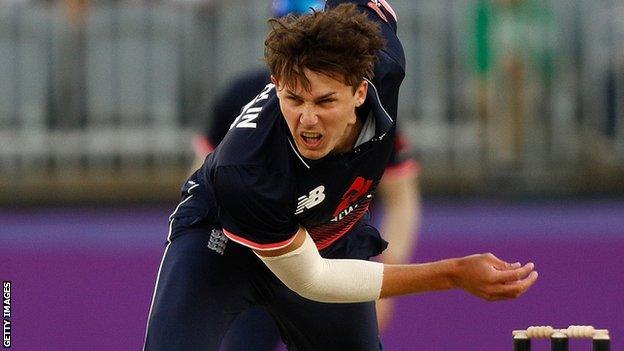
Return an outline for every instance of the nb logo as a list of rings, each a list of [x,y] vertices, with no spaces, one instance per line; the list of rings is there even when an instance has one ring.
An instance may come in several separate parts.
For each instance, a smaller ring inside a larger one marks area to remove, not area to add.
[[[311,191],[310,191],[308,195],[304,195],[298,198],[298,203],[295,215],[302,213],[306,209],[310,209],[315,206],[321,203],[325,198],[324,189],[326,188],[322,185],[321,185]]]

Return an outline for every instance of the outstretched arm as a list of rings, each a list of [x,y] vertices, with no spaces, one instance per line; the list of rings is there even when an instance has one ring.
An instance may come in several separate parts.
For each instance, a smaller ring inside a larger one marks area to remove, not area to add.
[[[380,298],[456,288],[460,288],[489,301],[518,297],[528,290],[535,282],[538,276],[532,262],[522,266],[518,263],[510,264],[488,253],[421,264],[388,265],[360,260],[322,258],[305,229],[300,228],[294,240],[286,247],[274,250],[254,250],[256,254],[283,283],[297,293],[306,298],[322,302],[338,302],[342,303],[372,301]]]
[[[422,264],[404,265],[385,265],[383,283],[380,297],[386,297],[454,288],[460,288],[472,294],[487,300],[492,301],[519,297],[534,284],[538,276],[533,263],[528,263],[523,266],[519,263],[509,263],[498,258],[490,253],[472,255],[461,258],[457,258]]]

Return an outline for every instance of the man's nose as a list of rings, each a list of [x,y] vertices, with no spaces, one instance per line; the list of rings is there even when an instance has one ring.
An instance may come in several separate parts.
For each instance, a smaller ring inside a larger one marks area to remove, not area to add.
[[[314,108],[310,106],[303,106],[301,111],[300,114],[300,123],[305,126],[312,126],[316,124],[319,121]]]

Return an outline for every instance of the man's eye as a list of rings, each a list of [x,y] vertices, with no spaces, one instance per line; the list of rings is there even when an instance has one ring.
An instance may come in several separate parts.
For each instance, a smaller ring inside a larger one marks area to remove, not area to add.
[[[298,98],[294,96],[287,96],[287,99],[295,102],[299,102],[302,101]]]
[[[320,99],[319,104],[326,104],[331,103],[335,101],[334,99],[323,99],[325,100],[321,100]]]

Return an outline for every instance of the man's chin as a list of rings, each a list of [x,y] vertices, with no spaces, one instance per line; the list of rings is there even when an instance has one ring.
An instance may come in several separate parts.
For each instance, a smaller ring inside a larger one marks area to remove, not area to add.
[[[305,158],[311,160],[317,160],[327,156],[330,152],[324,143],[316,147],[312,148],[307,147],[303,141],[299,140],[295,140],[295,145],[300,154]]]
[[[318,151],[308,151],[304,152],[301,152],[302,156],[308,159],[313,160],[317,160],[322,158],[326,156],[328,154]]]
[[[300,154],[307,159],[313,160],[317,160],[323,158],[329,153],[324,150],[325,149],[312,150],[304,147],[300,147],[298,144],[298,149]]]

